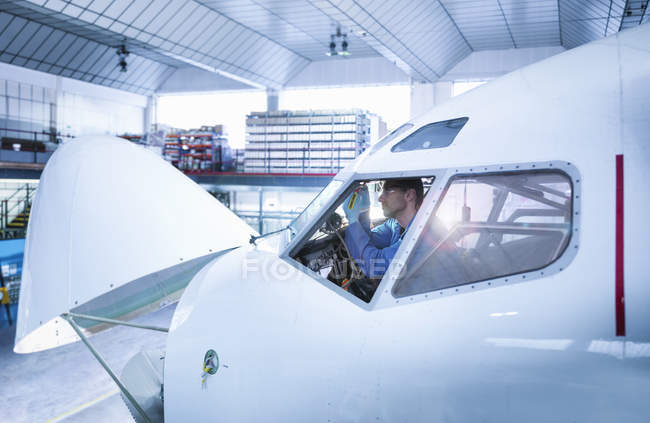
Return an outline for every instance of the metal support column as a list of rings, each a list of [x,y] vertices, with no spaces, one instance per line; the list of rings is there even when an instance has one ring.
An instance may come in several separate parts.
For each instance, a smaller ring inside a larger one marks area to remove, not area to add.
[[[6,199],[2,201],[3,205],[3,211],[2,216],[3,222],[4,234],[3,238],[8,238],[8,232],[7,234],[8,228],[8,200]]]
[[[269,112],[278,111],[279,105],[279,95],[278,91],[270,88],[267,88],[266,92],[267,98],[267,112]]]
[[[37,163],[37,133],[38,132],[34,131],[33,151],[33,163]]]
[[[263,191],[261,187],[259,190],[259,203],[258,228],[258,232],[259,234],[263,234]]]

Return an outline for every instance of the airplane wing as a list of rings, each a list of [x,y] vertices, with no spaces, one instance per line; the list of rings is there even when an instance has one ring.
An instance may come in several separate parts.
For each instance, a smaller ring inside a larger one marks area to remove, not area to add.
[[[44,169],[32,208],[26,241],[14,352],[21,353],[39,351],[76,341],[78,337],[59,315],[68,312],[117,319],[128,319],[178,299],[190,279],[209,261],[223,252],[246,243],[255,231],[198,185],[157,155],[125,140],[106,136],[95,136],[73,140],[58,148]],[[89,336],[110,326],[88,320],[77,320]]]

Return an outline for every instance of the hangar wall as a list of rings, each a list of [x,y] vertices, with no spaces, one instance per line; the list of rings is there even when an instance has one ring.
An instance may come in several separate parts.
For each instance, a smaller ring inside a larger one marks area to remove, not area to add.
[[[379,57],[352,59],[340,57],[333,60],[313,61],[285,85],[289,88],[329,86],[405,84],[409,84],[409,76],[384,57]]]
[[[144,131],[148,110],[148,98],[145,96],[27,69],[11,65],[0,63],[0,130],[2,136],[20,137],[21,131],[36,132],[55,130],[63,135],[79,136],[89,134],[107,134],[140,133]]]

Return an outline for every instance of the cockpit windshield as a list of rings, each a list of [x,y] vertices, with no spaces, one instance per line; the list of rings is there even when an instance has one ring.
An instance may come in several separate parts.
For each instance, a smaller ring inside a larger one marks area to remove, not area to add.
[[[423,199],[425,190],[432,183],[432,178],[413,177],[395,179],[354,181],[322,217],[316,221],[301,241],[292,250],[289,255],[299,263],[321,277],[349,292],[365,302],[370,302],[379,284],[395,255],[407,230]]]
[[[339,180],[333,179],[312,201],[303,211],[289,226],[290,230],[290,239],[293,239],[306,225],[310,223],[313,217],[315,216],[329,203],[333,196],[335,196],[339,189],[343,184],[343,182]]]

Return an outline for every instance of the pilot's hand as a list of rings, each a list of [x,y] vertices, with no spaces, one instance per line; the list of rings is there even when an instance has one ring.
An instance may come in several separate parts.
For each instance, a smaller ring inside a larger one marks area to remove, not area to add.
[[[360,214],[367,211],[370,207],[370,202],[368,190],[366,186],[361,187],[356,189],[345,201],[343,205],[344,212],[350,224],[358,220]]]

